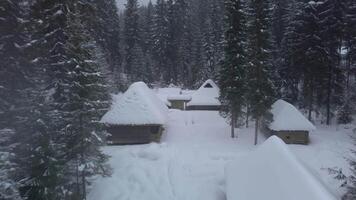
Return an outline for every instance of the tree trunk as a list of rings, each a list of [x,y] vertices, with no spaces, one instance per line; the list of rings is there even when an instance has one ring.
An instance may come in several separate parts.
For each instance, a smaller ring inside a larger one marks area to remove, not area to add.
[[[85,170],[83,170],[82,173],[82,188],[83,192],[82,190],[83,194],[83,200],[84,200],[88,199],[86,197],[86,181],[85,174]]]
[[[308,86],[310,87],[309,90],[310,90],[309,93],[309,100],[308,105],[309,103],[308,108],[308,120],[311,121],[312,121],[312,114],[313,98],[313,86]],[[314,84],[313,82],[312,84]]]
[[[249,108],[247,105],[246,110],[246,120],[245,125],[246,123],[246,128],[250,127],[249,126]]]
[[[260,117],[256,118],[255,128],[255,132],[254,145],[257,145],[258,141],[258,136],[259,122],[259,118]]]
[[[234,138],[235,136],[235,124],[236,120],[235,119],[235,115],[233,111],[231,114],[231,137]]]
[[[330,125],[330,114],[331,94],[331,90],[332,74],[332,68],[333,67],[329,66],[328,82],[327,95],[327,117],[326,124],[329,125]]]

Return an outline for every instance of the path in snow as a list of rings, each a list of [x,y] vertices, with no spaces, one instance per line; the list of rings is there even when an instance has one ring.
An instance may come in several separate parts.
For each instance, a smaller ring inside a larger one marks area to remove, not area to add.
[[[254,149],[253,142],[253,128],[238,130],[238,139],[231,139],[229,127],[216,111],[186,111],[170,110],[169,121],[161,144],[157,144],[122,146],[110,146],[105,148],[105,152],[112,156],[110,162],[114,171],[112,177],[106,178],[98,178],[93,185],[89,196],[89,200],[210,200],[225,200],[224,183],[224,165],[233,159]],[[312,142],[310,146],[298,145],[289,145],[292,149],[305,164],[315,171],[317,176],[322,175],[324,180],[334,192],[340,196],[342,191],[337,187],[339,183],[327,174],[327,170],[321,170],[322,167],[342,167],[346,170],[348,168],[347,163],[343,157],[348,155],[348,149],[351,148],[350,141],[345,131],[335,131],[331,129],[321,128],[320,132],[311,135]],[[265,140],[264,136],[260,135],[260,142]]]

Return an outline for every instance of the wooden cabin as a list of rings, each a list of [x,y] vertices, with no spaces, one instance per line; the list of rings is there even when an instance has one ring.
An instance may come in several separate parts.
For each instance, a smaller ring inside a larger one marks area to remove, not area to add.
[[[170,108],[173,109],[186,110],[187,104],[191,99],[191,96],[189,95],[170,95],[172,96],[168,96],[167,99],[170,103]]]
[[[111,125],[107,126],[107,131],[109,135],[107,139],[109,144],[144,144],[152,142],[160,142],[160,139],[163,132],[163,126],[159,124],[144,125],[140,125],[136,124],[138,125]]]
[[[221,103],[219,100],[220,90],[218,86],[210,79],[203,83],[199,89],[192,94],[192,99],[187,104],[187,110],[220,110],[221,108]]]
[[[309,144],[309,132],[316,129],[314,125],[307,119],[304,116],[298,109],[291,104],[283,100],[277,100],[272,106],[271,112],[273,116],[273,122],[269,125],[270,133],[277,136],[282,139],[285,143],[290,144]]]
[[[120,96],[120,98],[114,99],[113,103],[109,111],[105,114],[101,120],[102,123],[104,123],[109,134],[108,138],[108,144],[143,144],[153,142],[159,142],[163,132],[168,112],[167,106],[160,100],[156,96],[151,89],[150,90],[144,82],[138,82],[131,85],[125,93]]]

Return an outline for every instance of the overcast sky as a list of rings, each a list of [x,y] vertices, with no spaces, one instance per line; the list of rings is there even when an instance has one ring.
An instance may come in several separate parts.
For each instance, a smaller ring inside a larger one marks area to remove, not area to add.
[[[119,10],[122,10],[123,9],[125,4],[126,4],[127,0],[116,0]],[[140,5],[144,4],[147,5],[149,1],[150,0],[138,0],[138,1]],[[156,0],[151,0],[153,4]]]

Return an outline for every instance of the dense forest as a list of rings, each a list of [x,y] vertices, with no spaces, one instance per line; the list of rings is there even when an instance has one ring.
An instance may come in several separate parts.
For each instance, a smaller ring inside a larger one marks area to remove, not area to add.
[[[98,122],[108,107],[111,93],[122,91],[135,81],[143,81],[152,86],[176,85],[185,88],[195,88],[208,78],[216,79],[221,89],[221,101],[226,105],[224,113],[236,121],[243,118],[248,124],[249,118],[256,120],[256,132],[274,99],[282,98],[298,106],[306,112],[310,120],[328,124],[337,123],[346,124],[351,122],[356,106],[356,0],[317,0],[313,1],[297,0],[158,0],[154,4],[140,5],[137,0],[127,0],[124,11],[119,13],[114,0],[0,0],[0,199],[45,199],[85,199],[92,177],[99,175],[110,176],[110,166],[106,165],[107,156],[100,151],[100,146],[105,143],[104,132]],[[355,189],[351,188],[346,200],[355,198]]]

